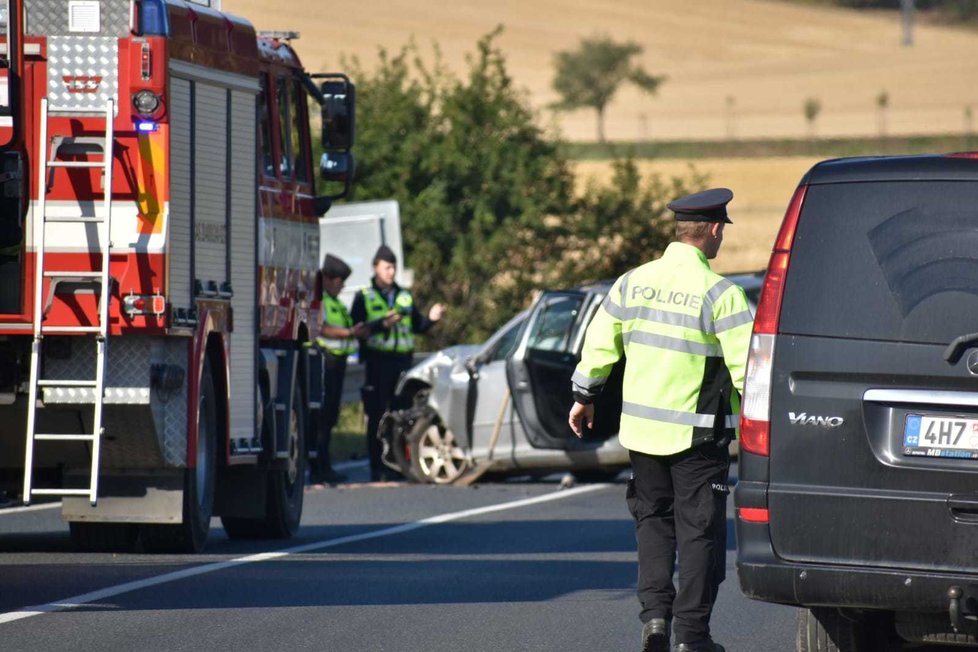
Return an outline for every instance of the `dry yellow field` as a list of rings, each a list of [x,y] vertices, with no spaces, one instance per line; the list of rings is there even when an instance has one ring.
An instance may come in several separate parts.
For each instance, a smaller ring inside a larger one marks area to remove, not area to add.
[[[734,199],[727,208],[733,224],[725,228],[724,243],[718,258],[711,264],[714,269],[721,272],[747,271],[766,267],[773,243],[789,200],[802,176],[818,159],[803,157],[782,157],[776,158],[726,159],[697,159],[694,166],[697,172],[707,174],[710,185],[729,187],[734,193]],[[686,177],[689,173],[689,162],[671,159],[638,162],[642,175],[656,173],[666,177]],[[609,163],[588,161],[576,163],[576,172],[582,183],[589,178],[605,180],[611,176]]]
[[[667,139],[743,137],[799,137],[809,132],[801,107],[807,97],[819,98],[823,108],[815,126],[819,135],[876,135],[878,128],[876,97],[883,90],[890,96],[885,128],[892,134],[958,132],[965,128],[965,106],[978,112],[978,34],[949,28],[917,26],[914,47],[903,47],[897,14],[869,14],[766,0],[483,0],[360,0],[346,5],[315,0],[224,0],[224,9],[248,18],[260,29],[290,29],[302,32],[296,46],[308,68],[336,70],[342,55],[354,55],[370,66],[380,46],[395,51],[413,37],[426,55],[431,53],[431,41],[438,41],[447,64],[457,71],[464,69],[464,54],[473,52],[475,41],[501,23],[506,27],[500,41],[517,84],[526,89],[533,106],[541,107],[543,123],[555,123],[570,140],[592,140],[595,136],[594,112],[582,111],[554,117],[544,107],[556,98],[551,88],[553,53],[574,48],[582,37],[603,34],[618,40],[634,40],[645,48],[641,62],[647,71],[670,77],[654,98],[625,88],[608,108],[607,133],[610,139]]]

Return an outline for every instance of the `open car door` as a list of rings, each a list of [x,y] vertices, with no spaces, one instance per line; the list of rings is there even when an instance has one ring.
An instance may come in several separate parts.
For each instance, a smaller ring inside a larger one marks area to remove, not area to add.
[[[507,363],[507,378],[515,407],[524,426],[527,438],[533,447],[570,450],[589,448],[618,433],[621,405],[621,378],[623,362],[616,367],[596,407],[595,427],[582,440],[575,436],[568,425],[567,416],[573,401],[570,378],[579,360],[584,331],[603,295],[580,291],[545,292],[533,309],[519,346]]]

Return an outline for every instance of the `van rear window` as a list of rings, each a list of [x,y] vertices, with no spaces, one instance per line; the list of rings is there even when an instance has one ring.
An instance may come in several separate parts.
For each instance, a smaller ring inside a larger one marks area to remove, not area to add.
[[[946,344],[962,334],[978,332],[978,182],[923,181],[843,183],[809,187],[799,221],[787,275],[779,331],[792,334],[893,341]]]

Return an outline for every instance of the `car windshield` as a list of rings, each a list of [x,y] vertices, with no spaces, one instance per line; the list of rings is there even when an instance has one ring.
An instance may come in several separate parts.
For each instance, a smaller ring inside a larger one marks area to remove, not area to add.
[[[560,295],[547,300],[547,304],[539,313],[532,327],[528,343],[528,348],[547,351],[556,351],[565,350],[570,342],[571,330],[575,323],[583,299],[583,295]]]
[[[491,362],[506,359],[513,351],[516,347],[519,340],[519,336],[526,319],[526,313],[521,313],[517,318],[512,320],[500,330],[492,343],[487,349],[484,358],[486,362]]]

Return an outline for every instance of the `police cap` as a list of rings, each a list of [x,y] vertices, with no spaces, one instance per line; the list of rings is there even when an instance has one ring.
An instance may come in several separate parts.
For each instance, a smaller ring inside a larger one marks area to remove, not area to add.
[[[380,261],[396,264],[397,260],[396,256],[392,250],[386,245],[381,245],[377,250],[372,261],[375,265]]]
[[[322,269],[323,276],[327,278],[340,278],[345,280],[351,275],[351,268],[341,259],[331,254],[326,254]]]
[[[689,195],[670,202],[666,207],[675,212],[676,221],[716,222],[733,223],[727,216],[726,206],[733,198],[733,192],[726,188],[714,188]]]

